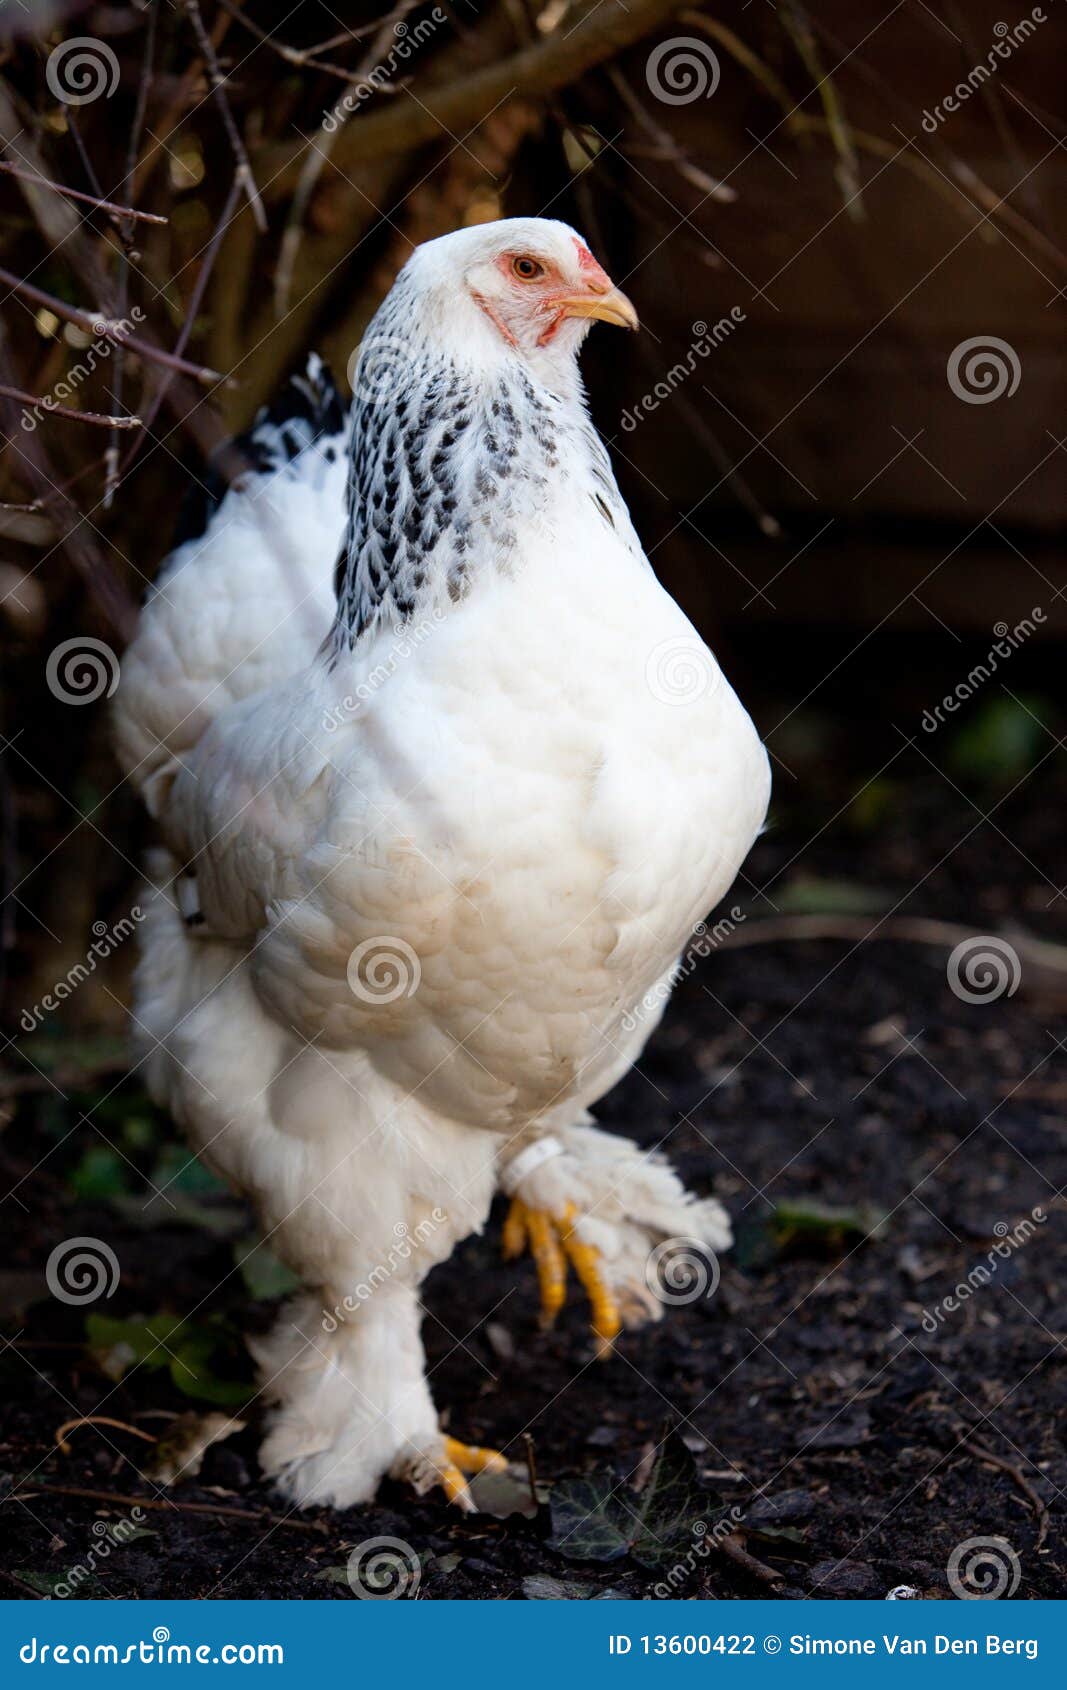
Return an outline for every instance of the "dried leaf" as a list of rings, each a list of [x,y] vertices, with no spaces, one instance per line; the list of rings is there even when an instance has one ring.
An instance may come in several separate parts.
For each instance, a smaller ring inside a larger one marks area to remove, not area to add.
[[[245,1429],[245,1422],[216,1411],[203,1414],[191,1411],[178,1417],[158,1441],[149,1470],[152,1477],[162,1485],[170,1485],[180,1478],[193,1478],[200,1472],[205,1453],[213,1445]]]

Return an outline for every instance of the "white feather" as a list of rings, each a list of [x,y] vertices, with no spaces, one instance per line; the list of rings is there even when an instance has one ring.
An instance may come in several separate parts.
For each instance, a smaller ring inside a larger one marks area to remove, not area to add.
[[[331,648],[312,652],[324,632],[299,634],[288,583],[244,529],[244,553],[216,567],[207,603],[191,585],[212,540],[184,568],[191,592],[145,620],[119,694],[124,752],[167,772],[155,794],[171,865],[194,864],[202,930],[191,936],[172,897],[156,895],[145,924],[134,1006],[153,1083],[207,1159],[253,1198],[272,1243],[310,1287],[258,1353],[276,1407],[263,1459],[294,1501],[363,1502],[390,1470],[422,1483],[444,1463],[443,1441],[423,1374],[417,1290],[428,1269],[485,1222],[501,1167],[533,1138],[555,1131],[566,1147],[519,1186],[524,1200],[559,1211],[571,1200],[633,1318],[660,1312],[643,1270],[652,1243],[677,1233],[722,1249],[730,1232],[719,1204],[693,1200],[668,1165],[590,1127],[587,1111],[634,1061],[654,1021],[633,1019],[636,1004],[663,1001],[665,981],[693,926],[727,891],[765,816],[769,764],[751,722],[690,623],[651,573],[585,413],[574,363],[580,332],[533,354],[509,348],[471,315],[465,285],[520,237],[577,269],[573,231],[524,219],[451,237],[416,256],[402,291],[428,290],[413,368],[462,368],[462,402],[475,420],[457,450],[478,455],[509,358],[551,417],[556,456],[551,477],[504,485],[482,524],[474,508],[463,591],[448,587],[456,550],[447,526],[427,546],[414,609],[399,635],[385,612],[401,575],[379,593],[353,515],[349,583]],[[307,548],[306,568],[320,588],[337,546],[309,522],[304,481],[279,489],[279,526]],[[663,666],[684,658],[698,678],[679,699]],[[257,633],[256,650],[233,668],[232,627]],[[244,617],[253,577],[280,588]],[[462,490],[478,468],[462,459],[441,474]],[[357,416],[356,451],[385,426]],[[199,736],[191,733],[186,690],[200,697]],[[397,1228],[419,1245],[397,1258]],[[356,1305],[330,1330],[330,1309]],[[154,735],[169,761],[142,748]],[[384,989],[376,966],[393,955]]]

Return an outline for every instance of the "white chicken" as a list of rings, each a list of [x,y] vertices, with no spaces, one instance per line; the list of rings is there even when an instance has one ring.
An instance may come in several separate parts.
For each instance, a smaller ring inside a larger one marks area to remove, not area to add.
[[[632,1066],[661,1012],[678,955],[695,924],[728,889],[766,815],[769,765],[752,724],[697,633],[651,572],[585,407],[576,354],[594,319],[636,328],[636,314],[572,229],[527,217],[462,230],[416,249],[372,322],[359,356],[347,449],[339,404],[317,359],[251,433],[252,467],[166,566],[124,664],[115,725],[120,754],[166,841],[143,929],[133,1019],[150,1084],[206,1160],[253,1200],[270,1243],[307,1286],[255,1349],[270,1413],[261,1462],[295,1504],[365,1502],[388,1473],[470,1505],[465,1476],[504,1458],[444,1434],[424,1375],[419,1288],[428,1271],[485,1222],[496,1191],[512,1196],[504,1243],[534,1252],[546,1321],[560,1308],[570,1267],[588,1292],[602,1346],[627,1322],[661,1313],[649,1252],[674,1236],[722,1250],[730,1229],[719,1203],[690,1196],[666,1161],[594,1128],[587,1110]]]

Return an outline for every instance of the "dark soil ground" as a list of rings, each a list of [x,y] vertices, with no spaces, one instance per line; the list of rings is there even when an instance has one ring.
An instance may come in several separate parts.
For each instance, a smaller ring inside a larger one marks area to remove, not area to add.
[[[623,1336],[612,1359],[597,1362],[576,1297],[551,1335],[538,1332],[533,1266],[500,1261],[499,1218],[431,1278],[425,1332],[435,1396],[464,1438],[507,1448],[521,1475],[502,1509],[527,1499],[526,1459],[536,1462],[539,1512],[469,1517],[386,1484],[375,1507],[287,1517],[256,1471],[256,1424],[208,1450],[200,1474],[166,1491],[141,1477],[153,1452],[123,1428],[82,1426],[61,1454],[54,1433],[65,1419],[100,1411],[153,1436],[191,1406],[167,1367],[136,1365],[116,1385],[85,1350],[86,1311],[40,1295],[43,1262],[54,1242],[81,1234],[107,1239],[123,1266],[108,1318],[188,1311],[213,1322],[207,1377],[251,1374],[232,1335],[270,1316],[235,1271],[233,1233],[249,1226],[226,1199],[190,1189],[185,1217],[146,1225],[139,1171],[158,1166],[170,1135],[131,1080],[75,1092],[22,1096],[2,1143],[10,1317],[0,1371],[3,1562],[10,1595],[47,1595],[95,1550],[83,1596],[352,1598],[343,1569],[353,1548],[379,1537],[399,1538],[419,1561],[422,1598],[560,1596],[882,1596],[897,1584],[947,1598],[951,1552],[970,1538],[1004,1539],[991,1551],[1020,1576],[1015,1598],[1067,1596],[1064,1292],[1067,1058],[1060,1045],[1063,995],[1024,957],[1019,990],[986,1003],[963,1002],[946,983],[950,942],[917,943],[892,923],[922,915],[989,935],[1018,927],[1067,938],[1062,842],[1065,783],[1046,768],[1017,786],[964,792],[910,750],[885,778],[844,788],[845,813],[828,785],[759,842],[737,894],[747,920],[682,986],[640,1066],[600,1107],[602,1122],[648,1146],[663,1142],[690,1183],[725,1200],[739,1233],[716,1293],[670,1311],[662,1324]],[[758,922],[810,910],[853,921],[862,906],[895,915],[863,945],[838,937],[751,943]],[[674,1491],[628,1534],[624,1521],[644,1506],[619,1485],[658,1487],[648,1468],[669,1426]],[[148,1499],[141,1536],[114,1546],[103,1523],[125,1520],[135,1498]],[[942,1303],[993,1250],[994,1269],[946,1311]],[[994,1246],[1038,1209],[1026,1240],[1000,1257]],[[119,1170],[80,1112],[89,1111],[122,1157]],[[573,1529],[585,1509],[600,1535]]]

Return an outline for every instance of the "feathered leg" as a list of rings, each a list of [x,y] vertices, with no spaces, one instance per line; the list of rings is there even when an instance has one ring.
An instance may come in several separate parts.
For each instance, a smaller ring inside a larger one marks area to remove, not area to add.
[[[451,1501],[469,1510],[471,1503],[464,1473],[507,1466],[504,1456],[443,1435],[425,1376],[417,1294],[410,1286],[379,1285],[364,1302],[349,1296],[329,1306],[304,1293],[287,1306],[271,1336],[251,1346],[260,1368],[264,1397],[274,1403],[260,1457],[265,1471],[295,1506],[323,1505],[346,1506],[371,1501],[383,1473],[410,1482],[419,1494],[439,1484]]]
[[[537,1263],[544,1324],[550,1325],[564,1302],[569,1267],[590,1299],[594,1332],[606,1352],[622,1325],[633,1326],[661,1317],[665,1302],[694,1300],[673,1280],[672,1261],[685,1261],[692,1285],[714,1288],[717,1278],[717,1256],[733,1242],[729,1219],[722,1205],[714,1198],[696,1199],[661,1153],[646,1153],[633,1143],[595,1128],[588,1116],[581,1123],[556,1130],[534,1146],[547,1145],[549,1153],[539,1158],[538,1148],[522,1151],[504,1169],[502,1182],[513,1198],[504,1229],[504,1254],[514,1256],[529,1247]]]
[[[425,1376],[419,1291],[426,1274],[485,1220],[493,1194],[495,1138],[419,1112],[414,1100],[379,1078],[369,1065],[303,1044],[265,1014],[231,946],[188,936],[173,896],[146,893],[143,951],[135,988],[137,1022],[151,1091],[183,1123],[199,1155],[254,1201],[266,1239],[308,1287],[284,1308],[272,1333],[250,1345],[259,1363],[262,1398],[270,1405],[262,1465],[293,1503],[347,1505],[368,1501],[387,1472],[424,1489],[438,1483],[459,1506],[470,1506],[463,1473],[503,1463],[503,1457],[444,1436]]]

